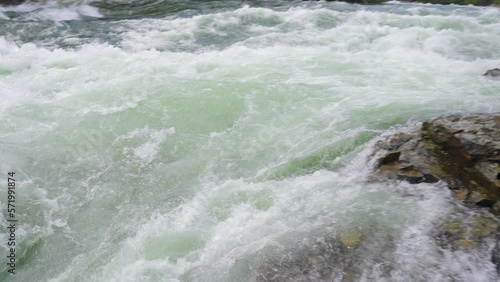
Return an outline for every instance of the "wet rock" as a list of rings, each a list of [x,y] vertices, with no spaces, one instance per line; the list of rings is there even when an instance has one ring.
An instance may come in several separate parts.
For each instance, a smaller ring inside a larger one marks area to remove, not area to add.
[[[376,167],[371,181],[406,181],[412,183],[434,183],[440,181],[446,183],[457,200],[467,205],[478,207],[487,207],[500,214],[500,184],[498,179],[500,158],[500,114],[476,114],[474,115],[454,115],[436,118],[424,122],[420,128],[408,133],[398,133],[376,143],[372,157]],[[258,281],[360,281],[365,270],[375,265],[380,265],[380,275],[390,280],[394,260],[393,255],[396,248],[393,237],[385,229],[375,226],[349,226],[308,245],[285,251],[280,255],[268,259],[258,267]],[[499,234],[499,220],[490,213],[481,208],[473,211],[467,210],[460,214],[452,214],[432,231],[440,247],[457,251],[470,251],[480,246]],[[500,245],[492,255],[492,259],[500,264]]]
[[[365,270],[370,267],[370,263],[390,264],[393,259],[393,253],[395,248],[394,239],[388,234],[386,229],[370,227],[362,230],[348,229],[340,231],[337,235],[329,235],[316,239],[312,245],[297,246],[295,250],[285,250],[283,255],[268,259],[258,267],[257,281],[261,282],[310,281],[359,281]],[[390,268],[385,268],[386,274],[390,275]]]
[[[500,199],[500,181],[496,178],[496,174],[500,172],[500,114],[479,114],[465,116],[455,115],[438,118],[423,123],[421,133],[424,139],[437,145],[439,149],[435,151],[439,164],[446,164],[439,167],[447,175],[445,180],[451,181],[452,179],[465,186],[470,190],[478,191],[486,197],[482,200],[486,199],[495,202]]]
[[[349,248],[355,248],[359,246],[362,240],[362,235],[358,233],[343,233],[345,234],[341,234],[340,240],[344,247]]]
[[[451,216],[440,224],[437,228],[436,238],[439,245],[444,248],[450,248],[453,250],[469,251],[477,247],[486,239],[498,234],[499,224],[498,220],[485,212],[484,213],[476,214],[472,216],[462,215],[455,215]]]
[[[498,202],[497,202],[493,205],[491,209],[492,213],[498,216],[500,215],[500,201]]]
[[[500,272],[500,239],[498,235],[497,237],[497,241],[495,246],[492,252],[492,256],[491,261],[496,265],[496,269],[499,274]]]
[[[413,184],[425,182],[432,183],[440,180],[447,184],[456,201],[475,208],[488,208],[489,211],[475,211],[471,213],[449,215],[448,219],[436,226],[435,235],[437,242],[441,247],[455,251],[470,251],[482,245],[487,238],[499,237],[499,219],[494,217],[490,212],[500,216],[500,182],[498,176],[500,172],[500,114],[489,114],[454,115],[439,117],[425,121],[420,128],[416,129],[409,133],[398,133],[376,143],[375,152],[372,156],[375,160],[375,172],[371,179],[375,181],[406,181]],[[500,274],[500,242],[492,252],[492,259]]]
[[[471,241],[466,239],[460,239],[454,242],[453,243],[453,248],[457,250],[465,251],[469,251],[472,250],[477,247],[477,243]]]
[[[488,199],[484,199],[480,200],[474,203],[478,206],[481,207],[486,207],[490,208],[493,207],[496,202],[492,200]]]
[[[0,0],[0,5],[19,5],[27,1],[23,0]]]
[[[313,246],[305,246],[298,250],[291,250],[287,252],[282,256],[268,261],[262,264],[258,268],[258,272],[257,281],[270,281],[274,282],[289,281],[329,281],[330,277],[335,273],[339,273],[342,269],[343,261],[337,254],[341,253],[342,248],[337,240],[330,238],[326,238],[315,242]]]
[[[456,190],[452,190],[453,195],[456,201],[457,201],[460,203],[464,203],[467,198],[469,197],[470,191],[466,189],[454,189]]]
[[[408,133],[398,133],[376,143],[375,150],[376,165],[373,180],[394,180],[407,181],[414,184],[421,183],[433,183],[441,180],[447,183],[449,188],[455,191],[455,195],[458,201],[468,204],[484,207],[493,207],[500,199],[500,181],[498,177],[500,170],[500,114],[472,114],[468,115],[452,115],[435,118],[424,122],[420,128]]]
[[[485,76],[500,77],[500,70],[499,68],[496,68],[489,70],[484,73],[483,75]]]
[[[407,167],[402,167],[397,173],[397,179],[400,180],[405,180],[412,184],[416,184],[424,182],[427,183],[434,183],[439,181],[439,179],[433,175],[431,174],[425,174],[423,173],[418,169],[413,166],[409,166]]]

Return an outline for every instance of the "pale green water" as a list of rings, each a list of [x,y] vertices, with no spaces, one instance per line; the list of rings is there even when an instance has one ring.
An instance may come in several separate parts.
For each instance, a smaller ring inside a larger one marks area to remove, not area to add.
[[[1,281],[255,281],[257,267],[267,258],[277,257],[319,234],[337,232],[349,226],[381,225],[398,238],[390,275],[377,273],[378,261],[367,258],[364,281],[494,281],[498,279],[488,252],[454,253],[440,249],[430,235],[431,226],[449,211],[456,209],[447,190],[425,185],[389,187],[364,183],[370,165],[365,162],[371,145],[379,135],[390,132],[394,126],[411,124],[439,114],[458,112],[491,112],[500,110],[500,82],[480,76],[485,70],[500,66],[500,12],[499,8],[455,7],[393,3],[377,6],[361,6],[337,3],[263,1],[246,7],[237,2],[154,2],[125,6],[108,3],[29,4],[16,7],[0,7],[0,172],[16,171],[18,186],[18,264],[16,276],[7,275],[2,263]],[[6,226],[6,191],[0,196],[1,226]],[[6,244],[1,243],[0,258],[7,255]]]

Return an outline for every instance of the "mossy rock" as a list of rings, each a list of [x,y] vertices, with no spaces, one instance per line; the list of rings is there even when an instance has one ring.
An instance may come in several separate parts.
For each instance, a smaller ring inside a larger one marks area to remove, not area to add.
[[[483,214],[483,215],[478,216],[473,218],[472,224],[471,227],[471,232],[474,237],[483,238],[484,238],[491,235],[498,230],[499,224],[491,218]]]
[[[257,282],[308,281],[341,281],[345,282],[360,281],[364,271],[374,262],[383,261],[392,264],[392,255],[396,247],[392,231],[385,226],[379,226],[375,224],[359,226],[350,225],[339,228],[334,232],[321,235],[294,244],[292,248],[267,254],[265,259],[257,267]],[[383,271],[383,275],[391,276],[388,268]]]
[[[482,213],[468,217],[465,215],[461,215],[457,217],[449,218],[442,222],[438,227],[439,231],[437,237],[439,244],[444,248],[450,248],[453,250],[469,251],[479,246],[485,238],[493,237],[497,232],[499,228],[499,222],[486,213]]]
[[[345,233],[341,234],[340,239],[340,240],[344,247],[349,248],[355,248],[359,246],[362,241],[363,237],[360,233],[356,233],[350,232],[352,233]]]
[[[388,137],[376,143],[371,157],[375,159],[375,173],[369,177],[370,181],[390,180],[405,181],[413,184],[426,183],[445,182],[452,191],[457,201],[471,207],[485,207],[500,211],[500,206],[494,206],[500,199],[500,141],[500,112],[490,114],[476,114],[443,116],[424,121],[420,129],[416,129],[409,133],[398,133]],[[475,1],[480,4],[486,0],[466,0]]]
[[[461,239],[454,241],[452,244],[452,248],[455,250],[466,251],[470,251],[476,248],[478,244],[476,243],[478,242],[474,242],[467,239]]]

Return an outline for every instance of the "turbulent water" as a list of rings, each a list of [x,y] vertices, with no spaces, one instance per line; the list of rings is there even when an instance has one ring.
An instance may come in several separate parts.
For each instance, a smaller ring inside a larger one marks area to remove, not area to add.
[[[448,213],[460,210],[443,185],[376,184],[365,181],[371,166],[367,161],[371,146],[380,136],[440,114],[463,112],[491,112],[500,110],[499,81],[480,76],[485,70],[500,66],[500,9],[492,7],[444,6],[392,2],[382,5],[366,6],[329,2],[248,1],[174,1],[150,0],[139,2],[100,1],[26,3],[18,6],[0,6],[0,165],[4,188],[9,170],[16,173],[17,258],[16,275],[7,274],[7,189],[0,196],[1,220],[0,281],[255,281],[263,264],[308,247],[318,238],[373,226],[393,239],[393,246],[382,253],[390,262],[379,259],[376,248],[365,252],[360,281],[497,281],[495,266],[490,261],[491,241],[471,252],[455,252],[439,247],[433,236],[433,227]],[[341,271],[331,279],[342,280]]]

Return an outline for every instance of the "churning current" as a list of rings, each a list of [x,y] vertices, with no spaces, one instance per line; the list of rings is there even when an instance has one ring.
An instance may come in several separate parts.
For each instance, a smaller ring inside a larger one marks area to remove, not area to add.
[[[325,248],[344,234],[361,234],[370,243],[352,253],[334,251],[333,282],[356,277],[360,281],[497,281],[497,274],[489,254],[494,242],[484,242],[482,249],[464,252],[440,248],[431,231],[447,214],[463,212],[445,186],[371,183],[365,180],[372,166],[366,161],[377,138],[436,115],[460,112],[492,112],[500,110],[499,82],[480,76],[485,70],[500,66],[500,9],[493,7],[447,6],[392,2],[368,6],[331,2],[274,1],[162,1],[85,1],[35,2],[12,6],[0,6],[0,166],[2,187],[6,187],[8,171],[16,172],[16,275],[10,275],[6,263],[0,265],[0,281],[152,281],[196,281],[219,282],[262,281],[262,270],[296,256],[315,264],[308,256],[316,248]],[[10,254],[6,191],[0,197],[1,262]],[[306,281],[318,281],[322,266],[318,261],[318,272],[305,273]]]

